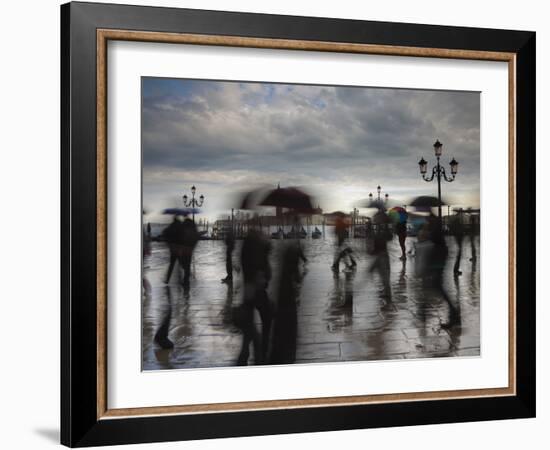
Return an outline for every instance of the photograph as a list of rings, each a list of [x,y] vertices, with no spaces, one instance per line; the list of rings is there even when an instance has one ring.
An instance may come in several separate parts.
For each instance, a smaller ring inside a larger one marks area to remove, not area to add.
[[[537,266],[536,218],[548,208],[537,207],[536,186],[537,61],[538,21],[520,8],[510,16],[480,11],[473,19],[467,7],[444,15],[436,8],[389,7],[348,9],[339,3],[324,11],[295,6],[258,7],[256,3],[229,11],[196,4],[146,5],[76,2],[61,5],[56,20],[34,15],[57,30],[52,35],[61,70],[52,72],[56,89],[40,86],[32,92],[60,94],[59,110],[60,126],[51,126],[51,110],[35,133],[10,133],[19,136],[44,136],[53,129],[60,142],[60,158],[44,157],[43,144],[31,145],[42,162],[24,179],[57,178],[47,163],[58,164],[61,214],[56,214],[47,194],[40,207],[60,219],[58,276],[60,297],[57,322],[42,314],[24,314],[50,327],[59,321],[59,358],[45,358],[58,366],[46,371],[60,389],[59,441],[69,447],[164,443],[236,438],[243,442],[306,442],[322,434],[321,447],[350,443],[344,436],[370,435],[381,443],[403,435],[396,445],[425,446],[425,432],[461,448],[497,434],[507,449],[521,445],[517,438],[535,421],[509,421],[537,417]],[[27,117],[21,89],[10,89],[21,108],[6,108],[12,117]],[[34,51],[48,34],[40,24],[40,38],[19,55],[48,55]],[[449,439],[449,427],[478,429],[479,433],[457,433],[465,439]],[[36,78],[32,57],[15,76]],[[27,200],[5,210],[26,209]],[[19,221],[36,228],[35,220]],[[12,437],[22,440],[17,426]],[[339,436],[327,444],[332,431]]]
[[[379,87],[279,83],[253,81],[141,77],[142,232],[141,360],[142,371],[275,365],[480,357],[480,92]]]

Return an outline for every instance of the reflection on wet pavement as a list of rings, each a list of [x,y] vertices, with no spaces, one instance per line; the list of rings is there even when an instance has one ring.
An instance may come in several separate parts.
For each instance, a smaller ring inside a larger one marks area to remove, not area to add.
[[[453,239],[448,238],[449,258],[445,271],[444,286],[451,299],[459,308],[462,320],[461,325],[450,328],[442,327],[449,315],[449,306],[437,292],[426,289],[415,275],[415,257],[409,254],[405,262],[398,259],[401,253],[396,237],[388,246],[391,269],[391,299],[384,295],[384,287],[377,273],[367,273],[373,257],[365,253],[363,240],[357,239],[350,241],[357,263],[357,270],[335,274],[330,268],[334,252],[332,238],[302,240],[305,255],[308,259],[298,293],[297,306],[298,333],[296,343],[296,363],[353,361],[463,356],[479,356],[480,350],[479,258],[471,261],[472,251],[470,245],[465,245],[462,252],[461,276],[452,276],[456,246]],[[219,282],[226,276],[225,249],[223,241],[205,240],[198,243],[193,258],[191,283],[185,288],[174,275],[170,284],[165,285],[162,280],[169,262],[169,251],[163,243],[153,242],[151,254],[144,261],[144,275],[150,284],[142,299],[142,350],[144,370],[234,366],[241,348],[242,334],[232,321],[232,307],[242,302],[241,273],[236,271],[232,285]],[[277,274],[277,252],[284,241],[273,240],[272,262],[273,273]],[[270,281],[268,292],[271,302],[276,298],[277,279]],[[241,245],[238,241],[233,257],[237,269]],[[415,239],[407,238],[407,249],[412,249]],[[260,328],[259,316],[254,319]]]

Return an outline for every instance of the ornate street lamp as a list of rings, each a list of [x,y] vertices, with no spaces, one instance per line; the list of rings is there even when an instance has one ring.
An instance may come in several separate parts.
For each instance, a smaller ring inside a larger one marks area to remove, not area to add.
[[[195,208],[198,207],[202,206],[204,201],[204,197],[202,194],[199,198],[199,200],[196,200],[195,197],[196,191],[196,187],[193,185],[191,188],[191,192],[192,196],[189,200],[189,203],[188,201],[188,197],[187,195],[183,195],[183,202],[185,207],[191,207],[192,211],[192,219],[194,223],[195,221]]]
[[[380,203],[381,198],[381,185],[377,186],[377,199]],[[385,201],[386,203],[389,197],[389,194],[385,193],[384,195]],[[369,201],[371,201],[372,203],[373,198],[373,194],[371,193],[369,193]]]
[[[441,223],[442,216],[441,203],[441,178],[448,182],[454,181],[457,173],[459,163],[454,158],[450,161],[451,175],[450,177],[447,176],[444,167],[440,165],[440,158],[442,154],[443,145],[438,139],[434,144],[434,151],[437,161],[436,165],[432,168],[432,174],[430,177],[426,177],[427,169],[427,161],[422,157],[418,163],[421,176],[425,181],[429,182],[433,181],[435,177],[437,177],[438,189],[438,215]]]

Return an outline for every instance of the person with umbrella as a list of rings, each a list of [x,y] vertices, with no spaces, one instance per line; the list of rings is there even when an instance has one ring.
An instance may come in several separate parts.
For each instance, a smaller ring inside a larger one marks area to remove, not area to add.
[[[178,261],[181,268],[184,272],[183,285],[189,285],[192,256],[195,247],[198,241],[198,232],[195,224],[192,220],[188,218],[189,211],[179,211],[174,216],[173,222],[163,231],[162,236],[164,240],[168,243],[170,254],[170,261],[165,280],[165,284],[169,283],[176,261]]]
[[[448,248],[445,238],[441,221],[439,217],[434,215],[431,208],[441,206],[444,202],[434,197],[422,196],[410,203],[419,210],[429,212],[425,225],[419,234],[419,243],[423,240],[428,241],[430,245],[426,247],[425,263],[423,269],[420,273],[424,279],[424,282],[431,282],[431,285],[435,292],[440,294],[449,307],[449,317],[447,322],[441,324],[441,328],[450,328],[461,323],[460,310],[459,304],[455,305],[451,300],[443,284],[444,271],[448,257]]]
[[[181,259],[181,263],[184,273],[183,284],[187,286],[189,283],[191,269],[192,257],[195,248],[199,239],[199,234],[194,221],[189,218],[189,213],[184,214],[183,229],[183,249]]]
[[[387,247],[387,242],[392,239],[392,234],[389,228],[389,223],[390,219],[384,210],[380,209],[373,217],[374,230],[373,235],[369,238],[373,240],[371,253],[375,256],[374,262],[369,269],[369,274],[376,270],[379,274],[383,284],[382,296],[391,301],[390,270],[390,262]]]
[[[170,256],[170,260],[167,272],[164,281],[165,285],[169,283],[174,267],[179,258],[180,252],[180,246],[178,243],[179,236],[181,235],[181,228],[182,216],[178,215],[174,215],[172,223],[165,228],[162,232],[161,236],[163,240],[167,243],[169,250]]]
[[[394,232],[398,237],[399,243],[402,253],[400,260],[405,261],[406,259],[406,249],[405,242],[407,235],[407,223],[408,215],[405,209],[401,207],[397,206],[389,209],[388,215],[394,224]]]
[[[334,272],[338,274],[341,259],[347,255],[342,248],[344,245],[348,232],[349,225],[346,219],[345,213],[338,211],[333,214],[335,217],[335,224],[334,231],[336,238],[336,248],[333,263],[331,267]]]
[[[241,265],[244,286],[242,304],[233,310],[234,321],[237,327],[243,331],[243,340],[237,363],[239,365],[247,365],[250,352],[250,343],[254,348],[254,356],[255,364],[261,364],[265,363],[269,342],[269,336],[271,328],[272,316],[267,290],[272,275],[269,257],[271,250],[271,244],[265,240],[257,229],[251,228],[244,240],[241,251]],[[262,323],[262,334],[260,335],[254,323],[254,310],[259,312]]]
[[[276,312],[274,320],[272,344],[270,359],[270,364],[290,364],[295,362],[298,325],[297,314],[297,299],[299,295],[300,285],[303,277],[300,271],[300,261],[307,262],[298,238],[294,238],[285,243],[279,256],[280,260],[280,273],[278,284],[276,308]]]

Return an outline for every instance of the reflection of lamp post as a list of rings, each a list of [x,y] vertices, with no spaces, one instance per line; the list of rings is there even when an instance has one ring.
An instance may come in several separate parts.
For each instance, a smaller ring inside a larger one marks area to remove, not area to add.
[[[437,161],[436,165],[433,168],[431,177],[426,177],[427,169],[427,161],[422,157],[418,164],[423,179],[428,182],[433,181],[434,177],[437,176],[438,188],[438,215],[441,222],[442,218],[441,201],[441,179],[443,178],[445,181],[450,182],[454,181],[458,170],[458,162],[453,158],[450,162],[451,172],[451,176],[447,177],[444,167],[440,165],[440,158],[442,154],[442,149],[443,145],[437,139],[434,145],[434,151]]]
[[[381,185],[377,186],[377,199],[380,203],[381,198]],[[384,196],[385,202],[389,201],[388,200],[389,194],[385,193]],[[373,198],[373,194],[371,193],[369,193],[369,199],[372,203]]]
[[[190,202],[186,201],[188,200],[187,194],[183,196],[183,202],[185,207],[191,207],[192,211],[192,217],[194,223],[195,221],[195,208],[198,207],[202,206],[202,205],[204,201],[204,196],[202,195],[199,197],[200,201],[195,199],[196,187],[192,185],[191,189],[192,197],[189,201]]]

